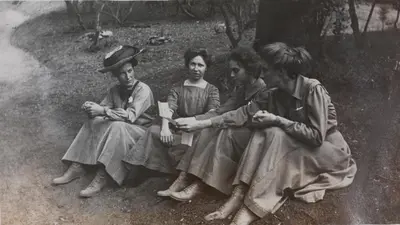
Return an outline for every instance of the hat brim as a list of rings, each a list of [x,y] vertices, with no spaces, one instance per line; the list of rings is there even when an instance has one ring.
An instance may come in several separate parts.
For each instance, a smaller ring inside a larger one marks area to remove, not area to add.
[[[107,67],[105,67],[102,69],[98,70],[99,72],[104,73],[111,71],[118,68],[127,62],[131,61],[133,58],[144,51],[144,49],[140,49],[137,53],[133,55],[123,59],[112,65]]]

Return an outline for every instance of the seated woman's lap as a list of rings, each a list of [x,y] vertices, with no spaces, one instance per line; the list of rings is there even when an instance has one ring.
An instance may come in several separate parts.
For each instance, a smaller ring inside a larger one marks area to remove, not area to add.
[[[287,134],[280,127],[269,127],[271,128],[260,129],[253,132],[252,136],[241,159],[235,183],[238,184],[239,180],[248,184],[256,177],[263,177],[266,173],[274,170],[284,164],[291,163],[299,170],[315,171],[315,173],[320,173],[340,170],[348,167],[350,158],[349,149],[345,149],[346,142],[340,140],[341,135],[339,132],[331,134],[337,136],[332,138],[328,136],[326,141],[319,147],[312,147],[299,141]],[[338,147],[330,142],[328,142],[333,140],[339,140],[343,147]],[[300,164],[306,162],[306,168],[300,168],[305,165]]]

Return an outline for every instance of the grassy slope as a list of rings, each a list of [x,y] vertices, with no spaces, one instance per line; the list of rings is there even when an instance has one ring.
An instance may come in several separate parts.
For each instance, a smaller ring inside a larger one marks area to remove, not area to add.
[[[388,195],[396,183],[390,178],[397,175],[396,168],[387,161],[396,146],[394,140],[397,133],[396,127],[382,126],[396,116],[395,111],[385,107],[385,80],[381,78],[389,73],[393,64],[391,58],[395,52],[397,33],[370,33],[370,47],[361,52],[357,52],[345,41],[341,49],[334,46],[329,50],[333,55],[341,57],[335,62],[329,61],[325,64],[320,64],[314,75],[324,82],[330,92],[338,110],[340,127],[351,147],[360,169],[356,182],[350,188],[328,193],[324,201],[308,205],[295,201],[291,201],[279,210],[276,215],[264,219],[273,223],[296,224],[310,224],[347,223],[360,221],[367,222],[388,222],[399,221],[399,215],[392,213],[393,207],[400,204],[400,197],[396,195]],[[95,54],[85,52],[86,43],[77,39],[82,33],[69,33],[65,15],[59,11],[37,18],[22,25],[14,33],[14,44],[30,52],[42,63],[54,71],[51,75],[51,87],[48,94],[47,103],[53,109],[48,114],[67,130],[68,137],[71,141],[85,118],[78,108],[84,100],[100,101],[113,79],[95,71],[101,66],[102,58],[107,49]],[[143,81],[151,86],[157,98],[163,98],[171,86],[183,76],[183,66],[182,55],[185,48],[192,44],[198,43],[206,45],[215,54],[227,53],[229,43],[224,35],[215,35],[212,29],[213,22],[177,21],[150,21],[151,28],[109,28],[115,33],[114,44],[130,44],[144,46],[147,38],[159,32],[163,26],[167,34],[173,36],[174,42],[164,45],[152,47],[148,46],[148,51],[141,56],[141,65],[137,71]],[[154,198],[155,190],[166,186],[165,181],[161,181],[157,178],[148,180],[142,187],[123,189],[119,189],[114,193],[98,197],[103,210],[109,213],[98,218],[81,218],[82,223],[94,222],[102,218],[111,221],[122,221],[129,217],[133,224],[201,224],[196,219],[218,206],[218,202],[206,197],[188,204],[179,204],[169,201],[160,202]],[[215,77],[226,71],[224,64],[219,63],[209,71],[208,76],[214,83]],[[382,143],[382,136],[389,133],[389,137]],[[376,174],[381,174],[388,179],[379,179]],[[387,164],[389,170],[383,170],[382,164]],[[148,212],[149,208],[159,213]],[[117,209],[113,209],[114,204],[118,204]],[[84,212],[94,212],[86,208]],[[131,215],[128,210],[136,210]]]

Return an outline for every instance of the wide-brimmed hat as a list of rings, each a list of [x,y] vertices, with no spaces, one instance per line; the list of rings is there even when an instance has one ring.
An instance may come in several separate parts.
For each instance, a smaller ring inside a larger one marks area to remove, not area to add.
[[[114,49],[106,55],[103,62],[104,68],[99,70],[99,72],[104,73],[111,71],[118,68],[127,62],[132,61],[133,65],[131,66],[135,66],[137,65],[137,61],[134,57],[141,53],[145,49],[139,49],[139,48],[127,45],[121,45]]]

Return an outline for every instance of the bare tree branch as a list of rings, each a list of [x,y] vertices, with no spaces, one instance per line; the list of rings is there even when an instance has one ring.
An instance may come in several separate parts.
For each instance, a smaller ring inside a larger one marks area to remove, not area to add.
[[[376,4],[376,0],[374,0],[371,7],[367,20],[364,27],[363,35],[367,35],[366,34],[368,27],[370,21],[374,10]]]
[[[133,8],[135,3],[133,0],[130,4],[129,10],[124,19],[122,19],[122,23],[125,23],[129,17],[133,10]]]

